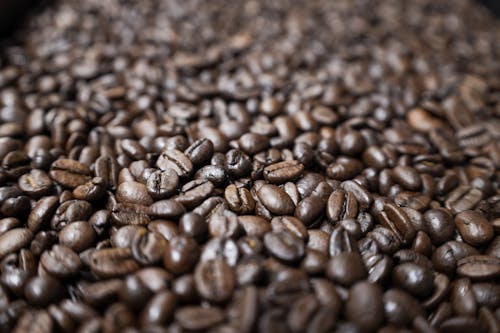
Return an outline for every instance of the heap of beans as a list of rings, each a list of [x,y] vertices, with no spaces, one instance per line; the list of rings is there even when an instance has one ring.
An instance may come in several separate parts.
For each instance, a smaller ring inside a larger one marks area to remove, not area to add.
[[[485,10],[467,0],[401,0],[157,1],[88,0],[56,2],[0,47],[0,332],[209,332],[213,333],[288,332],[500,332],[500,25]]]

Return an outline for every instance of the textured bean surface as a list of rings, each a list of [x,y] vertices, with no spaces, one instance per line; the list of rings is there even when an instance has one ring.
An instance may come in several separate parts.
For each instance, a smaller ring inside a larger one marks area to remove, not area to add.
[[[370,332],[500,332],[500,22],[470,0],[308,0],[245,1],[153,0],[143,1],[97,0],[56,0],[35,15],[18,32],[0,42],[0,332],[184,332],[271,333]]]

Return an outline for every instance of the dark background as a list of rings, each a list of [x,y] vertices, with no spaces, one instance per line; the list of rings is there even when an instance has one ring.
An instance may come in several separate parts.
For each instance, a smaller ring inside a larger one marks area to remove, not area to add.
[[[0,0],[0,37],[5,37],[12,33],[14,29],[20,26],[29,14],[45,6],[49,5],[54,0]],[[500,16],[500,0],[475,0],[490,9],[490,11],[498,17]]]

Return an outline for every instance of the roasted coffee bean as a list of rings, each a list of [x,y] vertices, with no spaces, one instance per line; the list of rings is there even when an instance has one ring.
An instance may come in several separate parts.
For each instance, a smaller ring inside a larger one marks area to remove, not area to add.
[[[216,325],[224,320],[224,316],[223,312],[219,308],[213,307],[190,306],[186,306],[180,308],[176,311],[174,316],[176,320],[182,328],[189,330],[206,330]]]
[[[305,252],[305,248],[304,244],[302,240],[291,233],[286,231],[281,231],[279,232],[275,232],[267,233],[264,237],[264,244],[269,253],[277,258],[287,262],[291,262],[299,260],[304,256]]]
[[[403,209],[394,204],[385,204],[379,218],[381,225],[389,229],[394,232],[399,239],[403,244],[408,244],[414,239],[416,232],[409,218]]]
[[[447,241],[452,239],[455,230],[451,214],[445,209],[430,209],[423,215],[424,219],[425,229],[427,232],[427,234],[435,245],[439,245]]]
[[[90,179],[89,175],[90,171],[88,166],[82,163],[69,159],[59,159],[52,163],[50,172],[50,176],[59,184],[65,187],[72,189],[80,185],[84,184]]]
[[[283,231],[288,232],[297,237],[305,241],[307,240],[308,236],[307,228],[302,221],[294,217],[290,216],[282,216],[278,217],[274,217],[271,221],[271,228],[274,232],[278,232]]]
[[[146,225],[150,222],[149,211],[150,213],[149,207],[137,204],[126,203],[124,204],[116,204],[112,209],[110,218],[113,223],[121,226],[130,225]]]
[[[119,165],[113,157],[107,156],[100,156],[95,162],[95,176],[102,178],[109,188],[113,190],[117,188],[118,182]]]
[[[170,199],[163,200],[157,201],[152,204],[148,208],[147,213],[152,216],[159,218],[170,219],[176,219],[180,216],[185,213],[186,210],[184,206],[176,200]]]
[[[0,258],[3,258],[10,253],[14,253],[25,247],[29,245],[33,237],[33,235],[31,231],[25,228],[14,228],[0,235]]]
[[[312,225],[316,221],[322,217],[324,210],[325,206],[325,202],[319,197],[315,195],[311,195],[297,203],[294,215],[308,226]]]
[[[147,187],[147,191],[152,198],[157,199],[164,199],[169,197],[174,194],[177,188],[179,181],[179,177],[175,171],[171,169],[164,170],[159,170],[155,171],[147,178],[147,182],[146,187]]]
[[[232,184],[225,188],[224,197],[227,202],[230,209],[236,213],[241,214],[248,214],[253,212],[255,207],[255,202],[249,190],[245,188],[238,188],[233,184]]]
[[[271,183],[278,184],[284,183],[288,181],[292,181],[296,179],[303,173],[304,167],[299,161],[291,160],[289,161],[285,161],[272,164],[264,168],[263,175],[265,179]]]
[[[463,211],[455,216],[455,223],[458,231],[464,240],[471,245],[476,246],[480,246],[488,243],[492,239],[494,235],[494,231],[492,226],[487,220],[480,212],[474,211]]]
[[[116,200],[120,203],[128,203],[144,205],[149,205],[153,203],[153,200],[149,194],[146,185],[138,182],[132,181],[123,182],[118,185],[116,192]]]
[[[184,152],[194,165],[197,166],[202,165],[210,160],[214,152],[214,147],[213,142],[206,138],[202,138],[197,140],[190,145]]]
[[[287,193],[277,186],[273,185],[269,185],[265,184],[257,190],[257,194],[259,199],[266,208],[272,213],[278,215],[292,215],[295,209],[295,205],[290,197]]]
[[[434,288],[433,271],[426,266],[414,263],[404,263],[395,267],[392,274],[392,278],[393,284],[397,287],[399,287],[413,295],[419,298],[424,298],[430,295]]]
[[[174,312],[174,308],[177,302],[177,298],[171,291],[165,290],[155,295],[148,303],[144,308],[145,309],[141,312],[140,319],[142,325],[148,325],[152,324],[159,325],[166,324],[169,320]]]
[[[95,232],[89,222],[83,221],[78,221],[69,224],[64,227],[59,233],[59,239],[60,243],[68,247],[77,252],[81,252],[86,249],[92,246],[96,238]]]
[[[52,275],[59,278],[65,278],[77,275],[82,266],[82,263],[79,256],[73,251],[69,248],[65,246],[61,245],[54,245],[51,250],[48,250],[43,253],[40,259],[40,262],[45,270]]]
[[[420,316],[424,316],[424,311],[416,299],[405,292],[398,289],[390,289],[385,292],[383,298],[385,314],[386,319],[389,323],[400,326],[406,326],[413,321],[414,318]]]
[[[482,198],[482,192],[479,190],[466,185],[459,186],[450,193],[449,193],[445,202],[445,207],[449,209],[454,213],[458,213],[466,210],[473,209]]]
[[[178,236],[171,239],[166,250],[164,254],[163,261],[164,265],[167,269],[169,271],[173,273],[178,274],[186,272],[192,269],[195,265],[200,253],[197,243],[190,237],[186,236]]]
[[[52,319],[48,312],[44,310],[31,310],[23,313],[12,332],[19,333],[28,332],[45,333],[50,332],[54,329],[54,324]]]
[[[162,170],[172,169],[180,177],[186,177],[190,175],[193,170],[193,165],[189,158],[185,154],[180,151],[176,149],[172,149],[163,152],[160,156],[157,161],[157,166]]]
[[[18,181],[19,187],[23,192],[32,197],[37,198],[50,193],[53,185],[52,181],[48,175],[44,171],[35,169],[21,176]]]
[[[38,306],[45,306],[55,302],[59,300],[63,296],[64,292],[63,287],[60,282],[56,279],[50,276],[38,276],[30,279],[26,284],[24,291],[26,299],[32,304]]]
[[[154,232],[150,232],[142,229],[133,237],[131,245],[132,255],[136,261],[143,265],[149,265],[157,263],[161,261],[164,253],[167,247],[167,241],[159,234]]]
[[[337,227],[331,231],[329,241],[329,245],[328,250],[331,257],[334,257],[344,252],[358,252],[358,247],[354,238],[350,234],[349,232],[342,227]]]
[[[223,302],[229,299],[232,295],[235,285],[235,279],[233,269],[222,259],[214,259],[212,260],[204,261],[198,264],[195,271],[195,275],[194,275],[196,287],[201,296],[210,301],[219,302]]]
[[[95,177],[86,183],[82,185],[77,186],[73,191],[73,195],[75,199],[85,200],[90,201],[96,201],[101,199],[105,193],[107,184],[101,177]]]
[[[495,278],[500,276],[500,260],[499,258],[483,255],[471,255],[458,260],[457,265],[457,274],[461,276],[468,277],[474,280],[483,280]]]
[[[410,167],[406,166],[396,166],[392,171],[392,176],[395,181],[407,190],[412,191],[416,191],[420,190],[422,183],[420,176],[416,170]]]
[[[351,192],[347,192],[341,189],[338,190],[333,191],[328,200],[327,204],[327,208],[326,212],[329,220],[335,222],[345,219],[354,218],[358,215],[358,203],[353,193]]]
[[[359,253],[353,252],[343,252],[333,257],[328,263],[326,268],[326,272],[327,276],[335,282],[345,286],[350,286],[359,281],[363,279],[367,276],[367,272],[362,259]]]
[[[238,222],[239,224],[248,236],[262,238],[265,234],[271,230],[272,224],[270,225],[268,221],[261,217],[250,215],[245,215],[243,216],[238,216]],[[281,217],[276,217],[279,218]]]
[[[369,332],[377,331],[378,328],[383,325],[384,315],[383,293],[381,288],[377,285],[365,282],[359,282],[352,287],[349,292],[349,296],[346,303],[346,315],[347,319],[357,324],[358,327],[364,331]]]
[[[181,191],[175,200],[180,203],[184,206],[189,208],[193,208],[200,204],[207,198],[211,195],[214,190],[214,186],[212,182],[202,179],[198,179],[187,183],[181,188]]]
[[[94,274],[102,278],[109,278],[122,276],[140,269],[138,263],[133,259],[131,251],[125,248],[111,248],[109,249],[103,249],[92,252],[90,260],[90,268]]]

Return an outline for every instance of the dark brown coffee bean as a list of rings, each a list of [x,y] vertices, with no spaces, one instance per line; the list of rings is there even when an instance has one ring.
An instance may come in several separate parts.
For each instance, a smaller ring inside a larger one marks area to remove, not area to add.
[[[29,245],[33,237],[33,235],[31,231],[25,228],[14,228],[0,235],[0,258],[4,258],[7,255],[19,251],[20,249]]]
[[[295,205],[290,197],[287,193],[277,186],[273,185],[268,185],[266,184],[258,189],[257,194],[259,199],[266,208],[272,213],[278,215],[292,215],[295,209]]]
[[[495,278],[500,276],[500,260],[499,258],[483,255],[471,255],[458,260],[457,265],[457,273],[458,275],[470,278],[474,280],[483,280]]]
[[[28,195],[34,198],[37,198],[50,193],[53,184],[50,178],[44,171],[35,169],[30,172],[25,174],[20,177],[18,183],[21,190]]]
[[[445,202],[445,207],[449,209],[454,213],[458,213],[466,210],[473,209],[482,198],[482,192],[479,190],[465,185],[461,185],[454,190],[450,193],[448,195]]]
[[[500,287],[498,284],[485,282],[481,282],[472,284],[472,288],[475,298],[475,299],[480,306],[485,306],[493,308],[497,308],[500,304]]]
[[[372,195],[370,194],[368,190],[361,185],[354,181],[346,181],[341,184],[342,189],[343,189],[348,192],[352,192],[354,195],[357,201],[359,206],[364,209],[368,209],[371,205],[373,201]]]
[[[332,192],[328,200],[327,204],[327,208],[326,212],[329,220],[332,222],[336,222],[344,219],[355,218],[358,213],[358,203],[355,197],[351,192],[347,192],[341,189]]]
[[[79,221],[68,224],[59,232],[59,239],[60,243],[68,247],[77,252],[81,252],[86,249],[92,246],[96,238],[95,232],[89,222],[83,221]]]
[[[420,190],[422,184],[420,176],[416,170],[411,167],[405,166],[396,166],[392,171],[392,176],[395,181],[399,184],[406,189],[410,191],[416,191]]]
[[[235,285],[235,278],[234,273],[230,266],[222,259],[214,259],[212,260],[204,261],[198,264],[195,271],[195,275],[194,275],[196,287],[201,296],[210,301],[219,302],[223,302],[227,300],[232,296]]]
[[[65,187],[72,189],[80,185],[84,184],[90,179],[89,175],[90,171],[88,166],[82,163],[69,159],[59,159],[52,163],[51,167],[50,176],[59,184]]]
[[[48,312],[44,310],[32,310],[30,311],[26,311],[20,318],[12,332],[17,333],[31,332],[38,333],[44,333],[53,332],[54,324]]]
[[[131,181],[127,182],[124,182],[118,185],[116,192],[116,200],[121,203],[128,203],[144,205],[149,205],[153,203],[153,200],[149,194],[146,185],[138,182]]]
[[[390,289],[384,293],[383,300],[386,320],[390,323],[400,326],[405,326],[412,322],[415,317],[420,316],[424,316],[424,311],[418,301],[407,293],[398,289]]]
[[[382,289],[377,285],[365,282],[359,282],[350,289],[346,305],[346,315],[347,319],[355,323],[364,331],[369,332],[373,332],[382,326],[384,319],[384,309]]]
[[[461,259],[468,256],[478,254],[477,250],[471,246],[465,243],[454,241],[450,241],[437,248],[433,254],[432,259],[434,266],[437,270],[449,275],[453,275],[455,272],[457,266],[457,262]]]
[[[326,170],[327,175],[333,179],[342,181],[346,180],[351,179],[357,176],[363,170],[362,164],[359,160],[352,158],[342,156],[337,159],[334,163],[330,164]]]
[[[326,270],[327,276],[335,282],[345,286],[350,286],[359,281],[363,279],[367,276],[367,272],[362,259],[358,253],[354,252],[344,252],[332,257],[332,258],[327,265]]]
[[[471,281],[468,279],[457,279],[453,284],[451,290],[451,294],[450,299],[454,312],[458,315],[466,315],[475,316],[477,309],[477,304],[473,293]]]
[[[91,178],[91,180],[84,184],[76,187],[73,191],[73,196],[77,199],[91,201],[96,201],[102,198],[105,193],[107,185],[103,178],[97,177]]]
[[[212,182],[202,179],[198,179],[189,182],[184,185],[181,189],[181,191],[175,200],[180,203],[184,206],[189,208],[193,208],[200,204],[207,198],[211,195],[215,188]]]
[[[153,232],[146,231],[145,229],[142,229],[138,232],[137,232],[132,240],[131,247],[133,258],[138,262],[143,265],[149,265],[157,263],[161,261],[164,253],[167,247],[167,242],[160,234]]]
[[[219,308],[213,307],[189,306],[184,307],[180,308],[176,311],[174,316],[176,321],[179,323],[182,328],[189,330],[206,330],[216,325],[224,320],[224,316],[223,312]]]
[[[271,183],[278,184],[284,183],[288,181],[292,181],[296,179],[303,173],[304,167],[299,161],[291,160],[289,161],[285,161],[272,164],[264,168],[263,174],[265,179]]]
[[[61,245],[54,245],[51,250],[48,250],[43,253],[40,259],[40,262],[45,270],[52,275],[59,278],[65,278],[77,275],[82,266],[82,263],[79,256],[73,251],[69,248],[65,246]]]
[[[197,140],[190,145],[184,152],[186,156],[190,159],[193,165],[197,166],[202,165],[210,160],[214,152],[214,147],[213,142],[206,138],[202,138]]]
[[[409,218],[406,214],[404,210],[394,204],[385,204],[383,210],[380,215],[380,223],[387,228],[394,232],[402,243],[405,244],[412,242],[416,234],[416,232]]]
[[[164,170],[158,170],[152,173],[147,179],[146,187],[149,194],[152,198],[157,199],[164,199],[169,197],[174,194],[177,188],[179,181],[179,177],[175,171],[171,169]]]
[[[236,213],[241,214],[248,214],[253,212],[255,207],[255,202],[250,192],[245,188],[238,188],[233,184],[232,184],[225,188],[224,197],[227,202],[230,209]]]
[[[26,284],[24,291],[25,296],[28,302],[36,306],[46,306],[57,301],[62,297],[64,292],[63,287],[59,281],[54,278],[50,276],[37,276],[30,279]]]
[[[291,233],[286,231],[281,231],[279,232],[275,232],[267,233],[264,237],[264,244],[267,250],[275,257],[284,261],[291,262],[300,260],[305,254],[305,249],[303,241],[299,238],[295,236]]]
[[[297,203],[294,215],[308,226],[312,225],[317,220],[322,217],[324,210],[325,206],[325,202],[319,197],[315,195],[311,195]]]
[[[260,238],[262,238],[265,234],[271,230],[271,226],[267,220],[261,217],[250,215],[243,216],[238,216],[238,222],[242,228],[248,236],[254,236]]]
[[[111,216],[110,216],[113,223],[121,226],[128,225],[147,225],[150,221],[149,213],[150,213],[149,207],[141,205],[128,203],[122,203],[114,205],[112,209]]]
[[[434,288],[434,282],[432,270],[425,266],[414,263],[404,263],[395,267],[391,277],[394,285],[403,289],[413,295],[419,298],[424,298],[430,295]]]
[[[140,316],[140,320],[142,325],[147,325],[151,324],[160,325],[166,324],[172,316],[175,307],[177,302],[177,298],[171,291],[165,290],[155,295],[148,303],[144,308]]]
[[[114,158],[107,156],[100,156],[95,162],[95,176],[102,178],[109,188],[113,190],[117,188],[118,182],[119,165]]]
[[[58,197],[54,196],[50,196],[48,197],[44,197],[39,200],[31,211],[28,217],[27,224],[29,229],[33,232],[35,232],[42,228],[46,227],[49,223],[51,219],[59,204]]]
[[[451,214],[447,210],[443,209],[432,209],[427,211],[424,215],[425,230],[432,241],[434,245],[439,245],[449,240],[453,237],[454,231],[455,230]]]
[[[208,233],[208,226],[204,219],[199,215],[195,213],[190,212],[183,215],[179,222],[179,231],[182,233],[199,241],[204,239]]]
[[[492,226],[487,220],[480,212],[474,211],[463,211],[456,215],[455,219],[455,223],[459,233],[466,242],[474,246],[480,246],[488,243],[492,239],[494,235],[494,231]]]
[[[192,269],[195,265],[200,253],[197,243],[190,237],[184,236],[177,236],[170,240],[167,249],[164,254],[163,261],[165,267],[171,272],[177,274],[183,273],[188,271]]]
[[[440,332],[448,333],[461,332],[468,331],[481,333],[485,331],[480,324],[479,321],[474,318],[465,316],[460,316],[456,317],[453,317],[444,321],[439,327]]]
[[[163,200],[157,201],[150,205],[147,211],[148,214],[157,218],[172,219],[176,219],[180,216],[185,213],[186,210],[183,205],[176,200],[170,199]]]
[[[163,152],[160,156],[157,161],[157,165],[161,170],[165,170],[170,169],[174,170],[179,177],[186,177],[190,175],[193,170],[193,165],[189,158],[185,154],[180,151],[176,149],[170,149],[172,150],[167,150]]]
[[[7,175],[8,176],[14,179],[21,177],[25,173],[29,172],[30,166],[30,157],[24,152],[19,150],[15,150],[8,153],[3,157],[1,165]]]
[[[140,269],[138,263],[133,259],[131,251],[129,249],[121,248],[112,248],[110,249],[103,249],[95,251],[91,254],[90,267],[93,273],[102,278],[109,278],[122,276]]]

